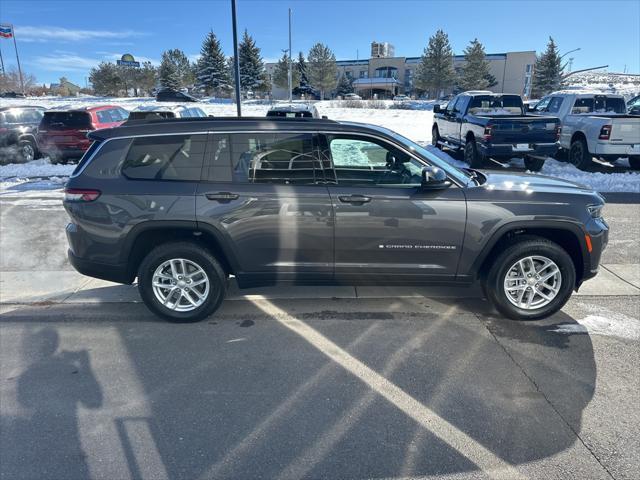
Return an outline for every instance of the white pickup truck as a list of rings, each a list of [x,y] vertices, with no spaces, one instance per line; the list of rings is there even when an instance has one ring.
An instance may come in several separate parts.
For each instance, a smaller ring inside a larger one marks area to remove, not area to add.
[[[545,115],[553,115],[559,117],[561,124],[560,147],[568,152],[568,160],[579,168],[588,167],[594,156],[600,158],[613,161],[621,157],[628,157],[631,169],[640,169],[640,115],[628,115],[624,98],[620,95],[578,91],[559,91],[543,97],[533,111]]]

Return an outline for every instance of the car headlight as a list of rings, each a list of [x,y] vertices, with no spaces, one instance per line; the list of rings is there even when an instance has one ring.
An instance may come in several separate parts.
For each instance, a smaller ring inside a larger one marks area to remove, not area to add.
[[[601,218],[602,216],[602,210],[604,206],[603,204],[599,204],[597,205],[589,205],[588,204],[587,209],[589,213],[592,218]]]

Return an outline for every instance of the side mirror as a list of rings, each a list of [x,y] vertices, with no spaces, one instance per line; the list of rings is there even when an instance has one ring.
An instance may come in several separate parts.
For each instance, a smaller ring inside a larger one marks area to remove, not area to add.
[[[439,104],[434,104],[433,108],[433,112],[436,113],[441,113],[441,109]]]
[[[427,166],[422,169],[422,175],[421,188],[424,190],[432,190],[448,188],[452,183],[447,179],[446,173],[441,169],[437,167],[431,166]]]

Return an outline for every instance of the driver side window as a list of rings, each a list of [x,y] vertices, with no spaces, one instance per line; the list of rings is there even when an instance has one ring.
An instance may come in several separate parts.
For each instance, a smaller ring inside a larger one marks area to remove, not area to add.
[[[328,138],[330,152],[337,183],[341,185],[366,186],[377,186],[420,185],[421,179],[422,165],[416,160],[392,146],[362,138],[341,136]]]

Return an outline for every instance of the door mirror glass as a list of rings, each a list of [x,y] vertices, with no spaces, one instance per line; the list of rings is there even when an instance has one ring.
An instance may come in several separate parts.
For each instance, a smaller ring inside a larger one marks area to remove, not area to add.
[[[433,112],[436,113],[441,113],[441,109],[439,104],[434,104],[433,108]]]
[[[421,189],[441,189],[449,187],[451,183],[447,178],[445,171],[437,167],[432,166],[428,166],[423,168],[422,172],[422,176]]]

